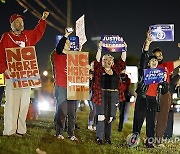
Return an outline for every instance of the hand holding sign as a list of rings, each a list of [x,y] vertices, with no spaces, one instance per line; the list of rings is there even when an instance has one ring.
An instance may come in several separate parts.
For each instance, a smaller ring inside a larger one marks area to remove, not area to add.
[[[178,48],[180,48],[180,43],[178,43]]]
[[[150,44],[153,40],[152,39],[150,30],[149,29],[147,33],[146,42],[148,42]]]
[[[144,80],[146,85],[147,85],[155,83],[160,83],[164,81],[165,81],[165,74],[166,74],[164,69],[162,68],[154,68],[152,69],[144,69]]]
[[[125,52],[127,49],[127,45],[123,39],[123,38],[117,35],[105,35],[101,36],[102,45],[102,49],[103,51],[114,52]]]
[[[174,41],[174,24],[161,24],[163,25],[159,24],[161,25],[153,25],[149,27],[150,33],[151,33],[151,37],[153,41]]]
[[[4,73],[6,77],[7,76],[10,80],[11,77],[11,74],[8,68]]]
[[[73,30],[69,30],[73,28],[66,28],[65,31],[65,35],[63,35],[67,38],[72,32],[73,34]]]

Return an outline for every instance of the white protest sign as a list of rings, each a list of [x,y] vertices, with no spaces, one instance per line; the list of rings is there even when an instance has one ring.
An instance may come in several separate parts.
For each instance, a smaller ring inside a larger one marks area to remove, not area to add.
[[[76,22],[76,36],[80,37],[79,38],[79,42],[81,48],[82,46],[87,40],[85,33],[85,26],[84,15],[80,17]]]

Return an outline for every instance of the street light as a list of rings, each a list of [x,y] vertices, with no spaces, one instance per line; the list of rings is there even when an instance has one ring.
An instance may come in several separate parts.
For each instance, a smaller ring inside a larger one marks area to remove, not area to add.
[[[48,75],[48,71],[43,71],[43,75],[46,76]]]

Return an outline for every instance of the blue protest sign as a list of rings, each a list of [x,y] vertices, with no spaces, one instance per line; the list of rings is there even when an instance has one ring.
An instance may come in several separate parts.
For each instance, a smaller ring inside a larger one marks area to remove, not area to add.
[[[162,68],[156,68],[154,69],[144,69],[144,80],[146,85],[147,85],[155,83],[159,83],[164,81],[164,76],[165,70]]]
[[[73,51],[79,51],[79,37],[77,36],[69,36],[68,38],[70,41],[70,50]],[[59,41],[63,36],[64,35],[56,35],[56,47]]]
[[[104,35],[102,36],[101,37],[102,45],[102,49],[103,51],[114,52],[123,52],[127,50],[125,44],[125,43],[122,37],[121,37],[117,35]]]
[[[153,41],[174,41],[174,24],[164,24],[160,25],[153,25],[149,27],[149,28],[151,35]]]

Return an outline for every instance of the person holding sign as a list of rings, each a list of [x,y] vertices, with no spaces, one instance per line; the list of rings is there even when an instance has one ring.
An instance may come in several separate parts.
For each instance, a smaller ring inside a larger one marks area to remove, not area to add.
[[[122,81],[122,87],[125,97],[125,101],[119,103],[118,107],[119,109],[119,120],[118,131],[120,132],[122,131],[125,117],[125,109],[128,105],[129,102],[130,104],[130,96],[131,98],[130,88],[131,80],[125,72],[127,71],[125,70],[123,70],[120,75],[120,77]]]
[[[115,119],[116,115],[116,110],[118,102],[121,102],[125,100],[125,97],[121,86],[122,82],[120,79],[120,75],[121,71],[125,69],[126,53],[127,52],[122,52],[121,58],[119,59],[117,63],[114,63],[114,58],[113,56],[109,54],[105,54],[101,60],[102,43],[100,40],[98,51],[96,55],[96,59],[94,62],[94,73],[93,92],[93,96],[92,103],[93,101],[96,105],[96,116],[97,120],[96,125],[96,140],[97,144],[103,144],[103,140],[105,136],[105,143],[111,144],[111,131],[112,121]]]
[[[68,31],[67,27],[65,30],[65,34],[59,41],[56,48],[52,53],[51,56],[51,60],[53,68],[54,74],[54,85],[55,83],[54,90],[54,97],[56,104],[56,112],[54,118],[54,122],[56,133],[57,138],[60,139],[64,139],[63,132],[67,115],[68,115],[68,137],[69,137],[71,141],[78,141],[74,134],[75,127],[76,107],[76,100],[67,100],[67,61],[66,63],[67,58],[67,54],[70,50],[70,42],[68,38],[67,40],[68,36],[74,31]]]
[[[136,90],[137,96],[134,113],[133,126],[133,134],[136,134],[138,139],[145,117],[146,117],[146,136],[147,136],[145,144],[147,148],[154,148],[154,144],[155,126],[155,119],[156,113],[159,109],[159,108],[158,104],[160,102],[156,99],[161,93],[164,94],[167,92],[168,87],[166,83],[166,82],[159,83],[154,83],[148,84],[150,85],[145,84],[144,69],[147,68],[154,69],[158,67],[158,61],[156,56],[149,56],[149,54],[148,49],[149,51],[148,44],[152,41],[150,37],[150,33],[148,31],[146,40],[144,45],[143,48],[140,60],[139,75],[139,79],[138,85]],[[161,87],[161,91],[159,91],[159,87]]]
[[[161,96],[161,102],[160,100],[161,110],[157,115],[156,133],[156,138],[157,136],[158,140],[157,144],[160,146],[162,145],[163,147],[162,140],[163,136],[167,125],[168,115],[170,109],[171,101],[171,95],[169,91],[166,94]],[[174,69],[180,66],[180,59],[174,61],[164,62],[163,61],[163,53],[161,49],[160,48],[156,48],[151,52],[153,52],[153,56],[154,55],[157,57],[158,61],[158,68],[164,68],[167,73],[167,82],[170,83],[170,77],[173,72]]]
[[[6,90],[5,94],[6,98],[6,102],[4,110],[4,128],[3,135],[8,135],[8,136],[12,135],[23,136],[26,132],[27,131],[26,126],[26,116],[27,114],[30,101],[30,95],[31,89],[29,88],[25,88],[13,89],[13,85],[11,73],[7,66],[7,59],[5,51],[8,48],[23,47],[30,46],[34,46],[42,37],[46,28],[46,21],[45,21],[49,14],[50,13],[45,11],[42,16],[35,28],[32,30],[24,30],[24,17],[18,14],[13,14],[10,18],[10,23],[11,29],[10,31],[3,34],[1,38],[0,47],[0,73],[4,73],[6,80]]]

